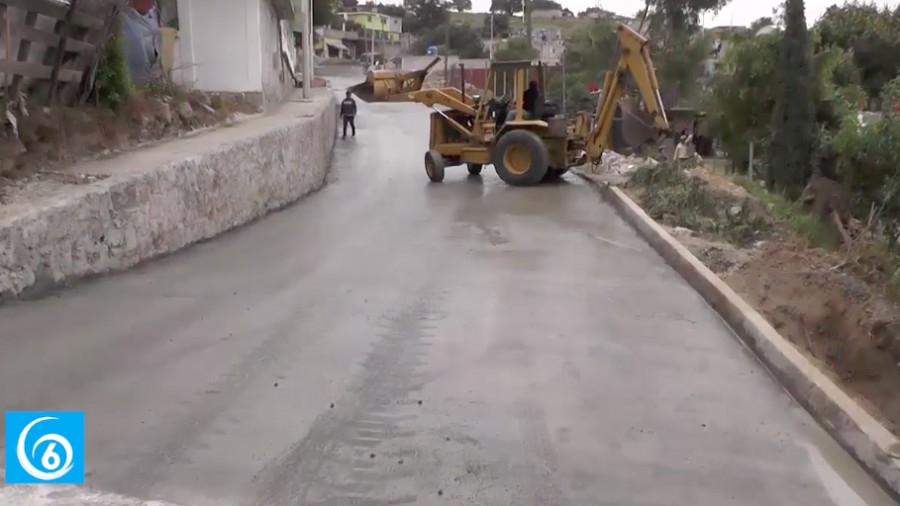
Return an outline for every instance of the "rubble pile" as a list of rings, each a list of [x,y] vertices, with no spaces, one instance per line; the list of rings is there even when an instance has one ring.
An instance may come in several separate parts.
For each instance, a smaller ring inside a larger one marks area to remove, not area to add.
[[[658,165],[657,161],[651,158],[644,158],[634,155],[630,155],[626,156],[612,151],[605,151],[601,162],[595,166],[590,166],[590,172],[600,175],[608,176],[616,178],[626,178],[634,171],[646,165]]]

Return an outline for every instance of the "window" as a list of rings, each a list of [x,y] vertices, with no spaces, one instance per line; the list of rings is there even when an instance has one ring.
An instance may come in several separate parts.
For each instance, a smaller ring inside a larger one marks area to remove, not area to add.
[[[367,16],[367,21],[370,22],[372,21],[372,16],[370,15]]]

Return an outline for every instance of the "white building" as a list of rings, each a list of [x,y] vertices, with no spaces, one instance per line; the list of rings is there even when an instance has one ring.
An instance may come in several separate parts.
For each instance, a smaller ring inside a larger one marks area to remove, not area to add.
[[[291,22],[294,17],[294,11],[290,0],[177,0],[177,30],[169,30],[167,37],[172,48],[172,78],[178,84],[208,92],[243,94],[257,103],[262,109],[269,109],[285,100],[295,87],[291,69],[297,68]]]

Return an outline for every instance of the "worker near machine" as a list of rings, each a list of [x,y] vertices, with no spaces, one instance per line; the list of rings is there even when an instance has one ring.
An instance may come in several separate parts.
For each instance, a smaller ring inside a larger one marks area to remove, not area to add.
[[[352,97],[350,91],[347,91],[345,99],[341,102],[340,113],[343,125],[343,138],[347,138],[347,130],[348,124],[351,128],[352,136],[355,137],[355,117],[357,110],[357,106],[355,101]]]
[[[528,119],[533,118],[535,115],[537,103],[539,96],[538,82],[533,80],[529,82],[528,87],[523,94],[522,101],[523,118]],[[508,114],[507,121],[515,119],[516,110],[511,110]]]
[[[533,80],[529,82],[527,90],[523,93],[523,109],[530,117],[534,117],[536,111],[537,101],[539,97],[538,81]]]

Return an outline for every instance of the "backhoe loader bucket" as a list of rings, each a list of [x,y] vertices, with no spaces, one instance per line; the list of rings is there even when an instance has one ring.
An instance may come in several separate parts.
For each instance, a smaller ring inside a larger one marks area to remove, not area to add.
[[[365,81],[348,88],[352,93],[365,102],[403,102],[410,101],[409,93],[421,90],[426,76],[431,69],[441,60],[438,56],[427,66],[421,70],[410,71],[406,70],[379,70],[368,72]]]

